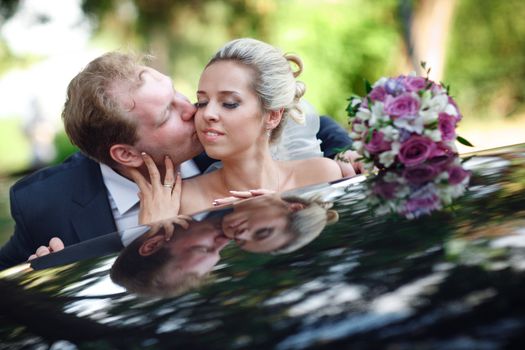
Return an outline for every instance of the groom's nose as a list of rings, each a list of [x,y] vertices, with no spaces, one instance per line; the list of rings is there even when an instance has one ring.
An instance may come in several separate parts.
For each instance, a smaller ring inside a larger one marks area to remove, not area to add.
[[[196,108],[184,95],[180,94],[176,97],[179,101],[179,105],[181,109],[181,119],[185,121],[189,121],[192,120],[195,114],[197,109]]]

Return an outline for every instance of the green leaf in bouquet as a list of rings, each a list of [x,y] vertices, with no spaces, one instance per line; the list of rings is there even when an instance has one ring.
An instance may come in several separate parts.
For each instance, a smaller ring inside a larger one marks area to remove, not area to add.
[[[369,81],[365,79],[364,82],[365,84],[365,88],[366,94],[370,93],[372,90],[372,85]]]
[[[368,131],[365,141],[365,143],[369,143],[371,141],[373,134],[373,133],[375,129],[371,128]]]
[[[439,123],[438,121],[434,121],[426,125],[428,127],[426,128],[432,129],[436,129],[438,127]]]
[[[431,69],[431,68],[430,66],[427,70],[427,63],[425,61],[421,61],[420,64],[421,68],[425,71],[427,75],[426,79],[429,80],[429,76]]]
[[[353,101],[356,99],[360,99],[360,97],[356,95],[353,95],[347,99],[349,102],[346,108],[346,111],[349,117],[355,117],[356,114],[361,104],[361,102],[357,103],[354,105],[353,106]]]
[[[441,86],[445,89],[447,95],[450,95],[450,85],[447,84],[441,81],[440,82]]]
[[[472,145],[469,141],[462,137],[458,135],[456,138],[458,142],[466,146],[470,147],[474,147],[474,145]]]

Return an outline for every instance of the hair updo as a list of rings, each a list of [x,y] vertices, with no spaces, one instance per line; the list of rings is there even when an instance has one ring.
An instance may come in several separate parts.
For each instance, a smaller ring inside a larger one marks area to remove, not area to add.
[[[270,139],[271,143],[277,140],[288,117],[300,124],[304,123],[304,113],[299,103],[306,90],[305,84],[294,79],[300,75],[303,69],[303,62],[297,55],[289,54],[284,54],[278,49],[266,43],[250,38],[241,38],[226,43],[210,60],[206,67],[216,62],[226,60],[236,61],[252,69],[255,73],[253,81],[253,88],[261,103],[263,110],[267,111],[283,109],[283,116],[280,123],[273,131]],[[291,63],[296,66],[296,70],[292,70]]]

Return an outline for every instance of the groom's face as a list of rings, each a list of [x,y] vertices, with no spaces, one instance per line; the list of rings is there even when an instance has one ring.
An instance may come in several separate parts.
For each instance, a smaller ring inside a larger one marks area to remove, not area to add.
[[[175,164],[179,164],[201,153],[203,149],[196,135],[193,118],[196,110],[194,105],[183,95],[174,89],[171,79],[150,67],[144,67],[140,72],[140,76],[143,83],[139,88],[131,93],[131,108],[130,115],[137,121],[137,134],[140,140],[134,145],[139,151],[149,153],[157,164],[163,164],[164,155],[169,155]]]

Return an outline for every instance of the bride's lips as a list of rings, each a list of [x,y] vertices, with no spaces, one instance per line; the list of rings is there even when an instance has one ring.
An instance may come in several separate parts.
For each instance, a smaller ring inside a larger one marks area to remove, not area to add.
[[[224,133],[218,130],[210,128],[206,128],[208,129],[201,130],[200,133],[199,133],[203,140],[208,142],[212,142],[217,141],[220,137],[224,135]]]
[[[223,221],[223,231],[225,235],[231,239],[235,238],[235,232],[239,229],[241,225],[245,224],[248,220],[241,218],[234,218],[232,219]]]

